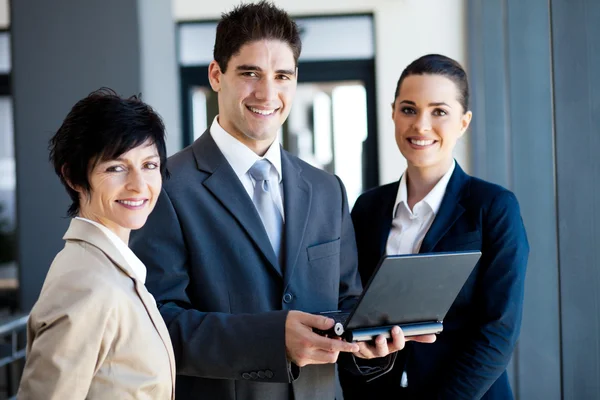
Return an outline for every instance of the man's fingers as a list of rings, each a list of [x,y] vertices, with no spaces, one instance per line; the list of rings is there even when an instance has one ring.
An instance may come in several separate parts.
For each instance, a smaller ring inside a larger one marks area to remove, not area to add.
[[[437,336],[434,334],[429,334],[431,335],[426,335],[414,336],[406,338],[406,341],[413,341],[423,343],[434,343],[436,340]]]
[[[306,313],[299,313],[300,322],[303,324],[308,326],[312,328],[316,328],[321,330],[325,330],[329,329],[333,327],[335,322],[333,319],[321,315],[317,315]]]
[[[406,339],[402,331],[398,326],[394,326],[392,329],[391,333],[392,337],[392,342],[390,346],[389,352],[395,351],[402,350],[405,346]]]
[[[350,343],[340,340],[323,337],[317,335],[317,337],[314,341],[314,345],[318,348],[325,351],[332,352],[353,352],[358,351],[359,347],[356,343]]]

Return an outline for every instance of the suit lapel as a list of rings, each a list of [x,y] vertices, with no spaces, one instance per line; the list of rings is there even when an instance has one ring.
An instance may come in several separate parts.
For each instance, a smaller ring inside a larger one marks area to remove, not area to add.
[[[88,222],[73,218],[67,231],[63,237],[64,240],[73,240],[86,242],[98,248],[109,257],[113,263],[127,275],[133,279],[137,279],[136,275],[120,252],[106,235],[99,228]]]
[[[198,168],[210,174],[203,184],[221,203],[225,208],[238,222],[263,254],[272,268],[282,277],[282,271],[261,219],[253,203],[239,179],[221,152],[207,130],[201,137],[194,142],[192,146]]]
[[[427,253],[432,252],[435,247],[440,240],[464,212],[464,207],[460,204],[460,200],[464,197],[468,188],[468,177],[457,163],[454,171],[450,179],[443,199],[437,214],[433,222],[422,243],[419,253]]]
[[[379,215],[378,218],[374,218],[373,221],[379,224],[376,228],[379,254],[382,256],[386,253],[386,245],[390,233],[393,217],[394,219],[394,206],[398,191],[400,180],[390,186],[388,190],[383,194],[381,207],[378,208]]]
[[[144,284],[138,278],[131,267],[117,247],[111,241],[99,228],[88,222],[76,219],[72,219],[70,226],[63,238],[65,240],[73,240],[86,242],[102,251],[114,264],[118,268],[133,280],[135,289],[137,294],[145,308],[166,349],[170,360],[171,375],[174,386],[175,380],[175,360],[169,334],[156,306],[156,302],[146,289]]]
[[[284,193],[285,227],[285,250],[283,254],[285,258],[285,273],[284,284],[287,285],[293,273],[303,241],[304,235],[309,217],[312,197],[312,186],[302,176],[300,167],[287,152],[282,150],[281,153]]]
[[[174,397],[174,392],[176,371],[176,367],[172,344],[170,338],[170,336],[163,319],[158,310],[155,299],[151,295],[146,289],[143,283],[134,278],[136,291],[142,302],[155,328],[159,334],[167,352],[170,362],[171,377],[173,385],[173,399]]]

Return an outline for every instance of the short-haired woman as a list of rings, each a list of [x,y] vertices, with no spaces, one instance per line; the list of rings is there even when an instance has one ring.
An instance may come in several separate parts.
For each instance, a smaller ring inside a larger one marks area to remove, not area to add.
[[[168,332],[154,300],[144,285],[146,273],[145,266],[128,247],[130,231],[142,227],[156,203],[166,171],[165,129],[161,117],[137,97],[121,98],[112,90],[103,88],[92,93],[74,106],[50,142],[50,159],[72,202],[67,214],[73,218],[64,236],[65,246],[55,258],[46,277],[40,296],[33,308],[28,321],[26,362],[18,394],[18,399],[93,399],[174,399],[175,369],[173,351]]]

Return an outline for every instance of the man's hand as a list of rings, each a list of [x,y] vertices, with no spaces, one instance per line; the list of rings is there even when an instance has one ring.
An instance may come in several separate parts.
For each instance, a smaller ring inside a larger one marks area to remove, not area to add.
[[[313,328],[324,330],[330,329],[334,324],[334,320],[323,316],[315,315],[298,311],[290,311],[287,316],[285,327],[285,335],[287,356],[290,361],[301,367],[311,364],[327,364],[336,362],[340,352],[351,352],[356,354],[359,350],[359,345],[355,343],[348,343],[341,340],[324,337],[313,332]]]
[[[407,341],[414,341],[424,343],[433,343],[436,339],[436,335],[433,334],[429,335],[416,336],[405,338],[401,330],[398,326],[394,326],[391,332],[392,339],[389,343],[384,336],[378,336],[375,340],[373,345],[371,342],[358,342],[359,350],[353,353],[358,358],[369,359],[388,356],[388,355],[404,348]]]

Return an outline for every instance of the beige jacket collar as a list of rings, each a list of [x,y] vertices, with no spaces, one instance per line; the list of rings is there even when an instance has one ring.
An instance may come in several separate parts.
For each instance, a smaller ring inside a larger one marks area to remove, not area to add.
[[[140,281],[134,271],[124,258],[121,253],[105,234],[97,227],[85,221],[72,219],[69,227],[63,237],[64,240],[80,241],[88,243],[97,248],[109,257],[115,265],[134,281],[135,289],[164,344],[169,356],[171,367],[171,374],[173,386],[173,399],[174,397],[175,375],[176,369],[174,355],[169,333],[164,322],[158,310],[155,300],[145,287],[144,283]]]

